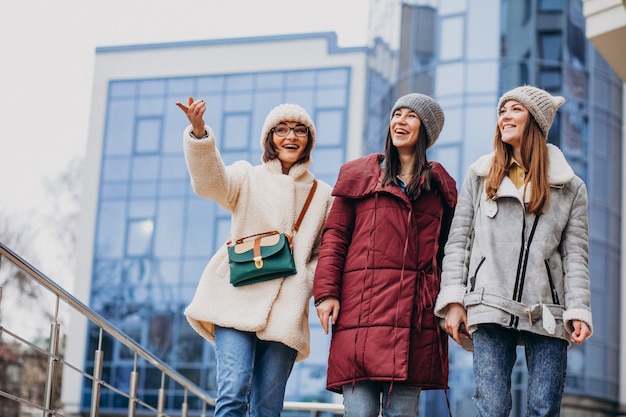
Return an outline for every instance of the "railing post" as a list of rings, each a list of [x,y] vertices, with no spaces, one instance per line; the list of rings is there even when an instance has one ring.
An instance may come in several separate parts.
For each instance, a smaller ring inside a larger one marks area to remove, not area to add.
[[[55,317],[54,321],[51,325],[49,345],[49,349],[47,373],[45,386],[44,409],[44,417],[47,415],[51,415],[54,413],[49,413],[52,409],[53,406],[54,380],[56,373],[56,365],[58,361],[58,351],[59,341],[60,325],[58,321],[59,303],[59,299],[57,296]]]
[[[184,394],[184,399],[181,408],[181,417],[187,417],[188,415],[188,404],[187,399],[188,395],[188,391],[185,387]]]
[[[133,370],[131,373],[130,381],[129,398],[128,413],[128,417],[135,417],[136,413],[136,404],[138,397],[137,398],[138,388],[138,382],[137,361],[137,354],[135,351],[134,365]]]
[[[165,373],[162,373],[162,377],[161,386],[158,393],[158,416],[161,417],[165,416]]]
[[[100,332],[98,349],[95,351],[94,358],[94,367],[92,387],[92,394],[90,412],[90,417],[98,417],[99,413],[99,406],[101,383],[102,374],[103,358],[103,351],[101,350],[102,342],[102,337],[103,331],[100,327]]]

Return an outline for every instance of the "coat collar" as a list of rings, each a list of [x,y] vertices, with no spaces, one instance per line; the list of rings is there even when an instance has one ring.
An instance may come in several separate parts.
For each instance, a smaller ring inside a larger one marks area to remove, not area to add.
[[[308,161],[303,163],[299,163],[292,166],[288,174],[289,176],[293,177],[294,180],[298,180],[309,172],[308,168],[309,168],[312,163],[312,158],[310,157]],[[282,174],[282,166],[280,160],[278,158],[267,161],[263,165],[266,170],[272,173],[278,174]]]
[[[383,174],[381,164],[384,159],[384,155],[380,154],[371,154],[343,164],[333,191],[333,195],[348,198],[362,198],[370,196],[377,192],[383,191],[397,196],[402,199],[408,199],[402,190],[398,187],[389,185],[383,186],[382,181]],[[441,194],[448,206],[455,207],[457,199],[456,183],[442,165],[436,162],[430,162],[435,187],[441,191]]]
[[[560,149],[554,145],[547,143],[549,164],[548,178],[548,182],[552,185],[565,183],[570,181],[575,177],[575,173],[567,161]],[[469,170],[481,177],[485,177],[488,175],[494,153],[482,156],[468,168]]]

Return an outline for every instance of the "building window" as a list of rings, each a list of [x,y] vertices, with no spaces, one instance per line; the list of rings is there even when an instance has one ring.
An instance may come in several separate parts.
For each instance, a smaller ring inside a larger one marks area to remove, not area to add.
[[[562,12],[564,7],[563,0],[539,0],[538,3],[538,8],[540,12]]]
[[[539,42],[539,57],[543,60],[558,61],[562,61],[562,36],[560,32],[541,32],[538,34]]]

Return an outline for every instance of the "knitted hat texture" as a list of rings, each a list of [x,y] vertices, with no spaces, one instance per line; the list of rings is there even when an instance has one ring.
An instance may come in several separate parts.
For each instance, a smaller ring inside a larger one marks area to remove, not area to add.
[[[260,139],[261,147],[265,151],[265,141],[271,129],[281,122],[291,121],[301,123],[308,127],[312,140],[312,146],[315,146],[316,132],[314,124],[312,120],[304,108],[295,104],[284,103],[277,106],[268,113],[263,126]]]
[[[554,96],[542,89],[531,86],[525,85],[513,89],[505,93],[500,99],[497,108],[498,115],[502,106],[509,100],[515,100],[522,104],[532,115],[542,131],[546,138],[553,122],[557,110],[566,100],[560,96]]]
[[[413,93],[402,96],[398,99],[393,107],[389,118],[393,118],[395,111],[401,108],[408,108],[415,112],[419,117],[421,122],[424,126],[428,137],[428,143],[427,148],[431,147],[438,138],[444,124],[444,114],[442,109],[438,103],[433,99],[426,95],[418,93]]]

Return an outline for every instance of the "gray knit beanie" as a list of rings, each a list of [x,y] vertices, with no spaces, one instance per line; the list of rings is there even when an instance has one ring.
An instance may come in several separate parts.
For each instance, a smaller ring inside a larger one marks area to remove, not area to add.
[[[286,103],[277,106],[269,112],[266,118],[262,129],[260,141],[262,150],[265,150],[265,141],[271,129],[281,122],[291,121],[301,123],[308,127],[312,139],[311,150],[314,147],[316,138],[316,132],[314,124],[312,120],[304,108],[298,105]]]
[[[430,148],[438,138],[444,124],[444,114],[442,109],[438,103],[433,99],[426,95],[418,93],[412,93],[403,96],[398,99],[393,107],[390,116],[391,120],[395,111],[401,108],[408,108],[415,112],[419,117],[421,122],[424,126],[428,137],[428,141],[427,148]]]
[[[525,85],[513,89],[505,93],[500,99],[497,108],[498,115],[504,103],[510,100],[515,100],[522,104],[531,114],[539,126],[546,138],[554,119],[557,110],[566,100],[560,96],[554,96],[542,89],[531,86]]]

